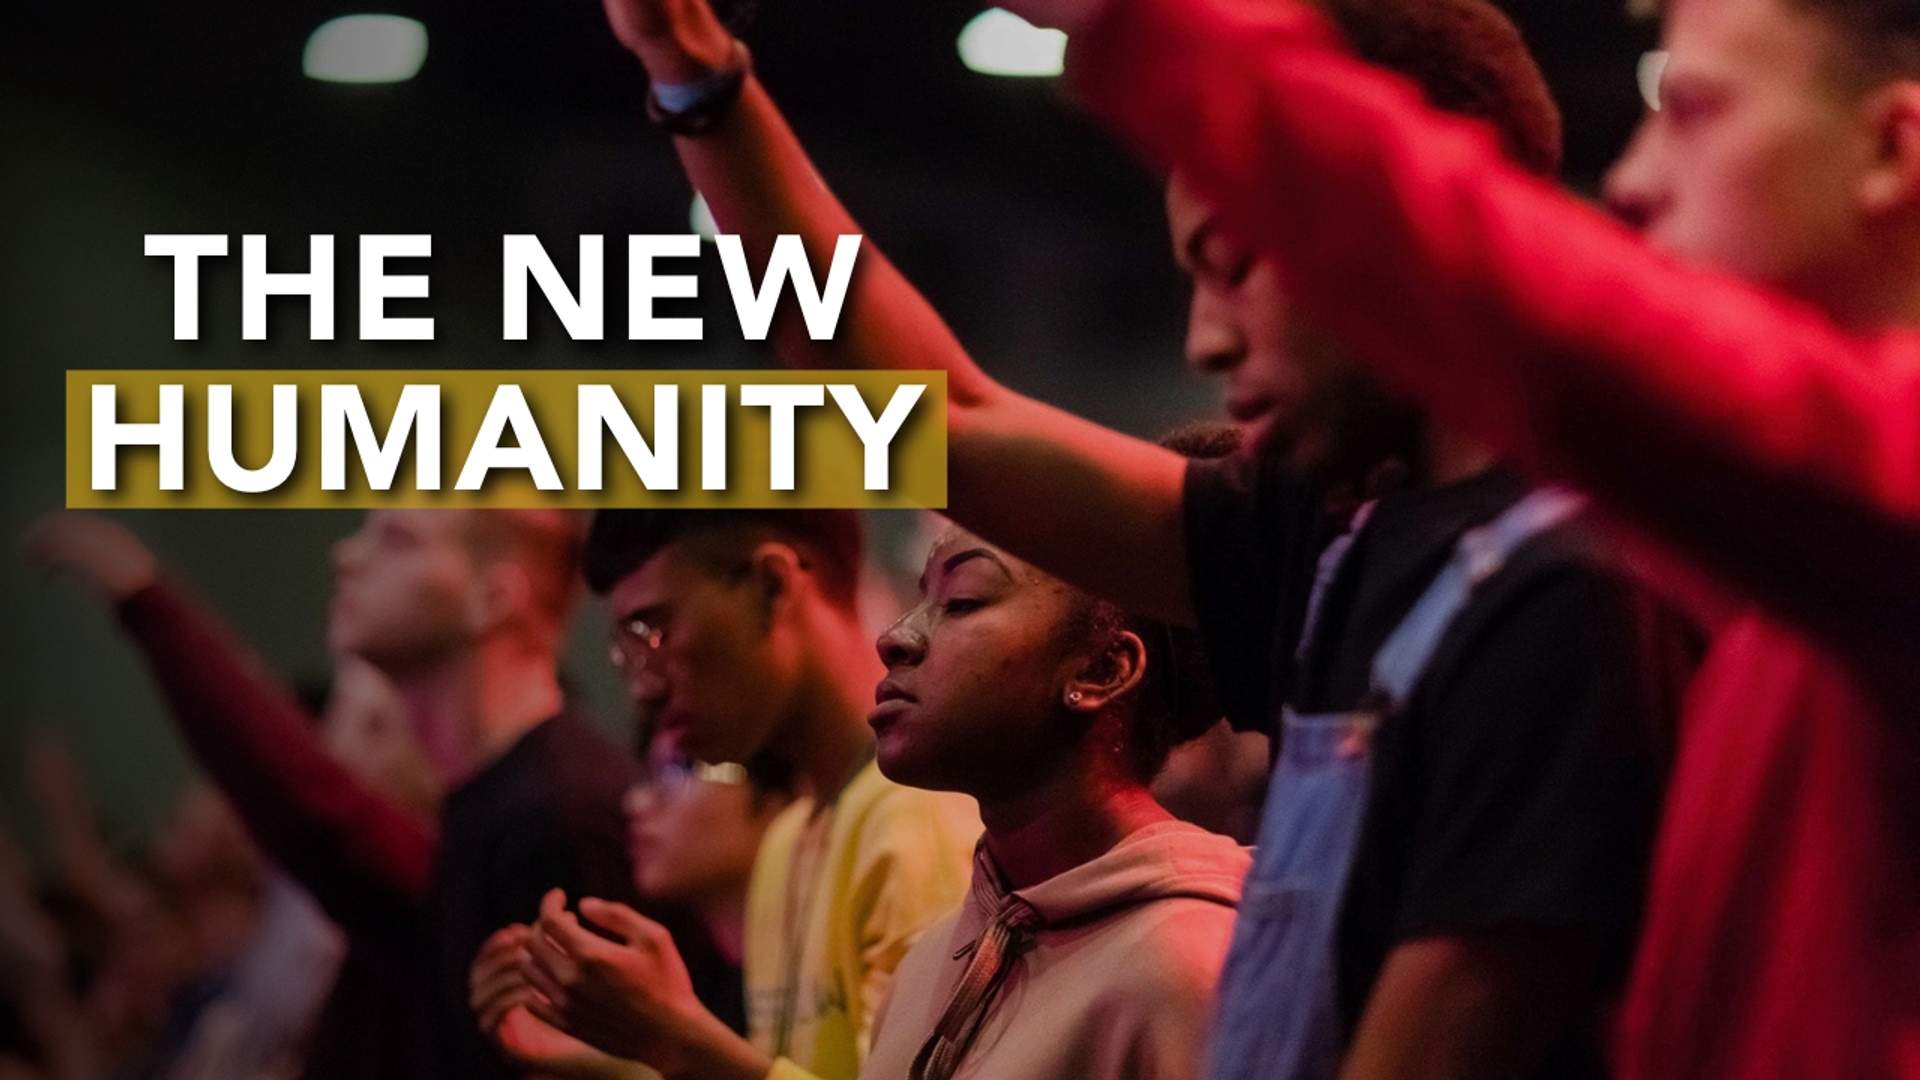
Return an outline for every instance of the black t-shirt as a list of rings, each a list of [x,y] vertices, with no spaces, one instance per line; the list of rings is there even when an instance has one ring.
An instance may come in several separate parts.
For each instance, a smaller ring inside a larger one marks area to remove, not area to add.
[[[1690,630],[1605,564],[1577,522],[1532,539],[1476,593],[1448,630],[1406,706],[1384,723],[1374,741],[1374,778],[1342,912],[1336,967],[1342,1016],[1350,1035],[1390,949],[1403,941],[1510,927],[1574,930],[1619,962],[1607,974],[1616,988],[1632,949],[1664,767],[1661,749],[1698,644]],[[1523,483],[1499,469],[1453,485],[1389,495],[1378,503],[1325,593],[1311,641],[1296,664],[1307,600],[1320,554],[1345,523],[1328,521],[1319,495],[1254,454],[1188,466],[1185,511],[1194,604],[1223,702],[1237,726],[1276,733],[1281,704],[1312,712],[1356,709],[1369,686],[1373,658],[1453,552],[1461,533],[1496,517],[1526,492]],[[1598,1011],[1556,1049],[1542,1076],[1602,1075]]]
[[[481,1036],[467,1001],[467,975],[474,956],[487,937],[505,925],[537,918],[539,901],[551,888],[565,889],[571,905],[584,895],[628,903],[667,926],[680,948],[703,1001],[729,1023],[744,1012],[739,970],[725,963],[687,914],[638,902],[627,850],[622,798],[641,773],[637,759],[586,724],[564,713],[532,729],[501,757],[446,797],[440,818],[442,832],[433,898],[433,1020],[424,1031],[434,1043],[428,1057],[451,1079],[516,1076]]]

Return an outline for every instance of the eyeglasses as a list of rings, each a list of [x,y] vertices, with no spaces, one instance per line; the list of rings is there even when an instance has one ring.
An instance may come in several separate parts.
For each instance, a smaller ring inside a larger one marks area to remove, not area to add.
[[[664,605],[640,608],[660,620],[654,623],[635,615],[619,621],[612,630],[608,656],[616,668],[632,675],[645,670],[662,647],[666,632],[665,625],[670,617],[670,607]],[[727,586],[737,585],[749,579],[752,568],[750,563],[741,563],[720,575]],[[672,607],[682,607],[677,600]]]
[[[633,674],[644,671],[660,649],[665,638],[664,628],[634,616],[620,622],[612,628],[608,658],[617,669]]]
[[[646,778],[636,785],[635,791],[650,791],[666,797],[678,796],[696,782],[732,786],[744,785],[750,780],[747,771],[741,764],[731,762],[708,763],[687,759],[674,759],[656,764],[650,769]]]

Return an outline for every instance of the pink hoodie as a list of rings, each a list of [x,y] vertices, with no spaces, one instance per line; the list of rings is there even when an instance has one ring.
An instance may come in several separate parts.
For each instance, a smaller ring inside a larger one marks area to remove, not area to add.
[[[1182,822],[1165,822],[1135,832],[1100,857],[1027,889],[1009,894],[983,843],[977,850],[972,888],[960,910],[932,926],[901,962],[862,1074],[863,1080],[905,1080],[997,916],[1012,902],[1024,900],[1039,923],[1024,947],[1014,947],[1005,975],[984,1005],[985,1015],[952,1075],[981,1080],[1134,1080],[1183,1080],[1202,1076],[1216,981],[1227,950],[1249,853],[1231,840]]]

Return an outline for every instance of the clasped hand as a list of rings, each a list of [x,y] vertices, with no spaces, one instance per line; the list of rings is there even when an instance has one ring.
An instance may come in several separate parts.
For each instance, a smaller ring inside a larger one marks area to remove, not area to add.
[[[581,899],[579,916],[567,910],[565,893],[554,889],[543,899],[538,920],[532,925],[514,925],[497,932],[483,947],[471,970],[471,1001],[482,1028],[509,1055],[527,1066],[574,1077],[612,1075],[610,1057],[643,1063],[671,1077],[682,1072],[691,1045],[718,1022],[694,995],[689,974],[666,928],[624,905],[590,898]]]

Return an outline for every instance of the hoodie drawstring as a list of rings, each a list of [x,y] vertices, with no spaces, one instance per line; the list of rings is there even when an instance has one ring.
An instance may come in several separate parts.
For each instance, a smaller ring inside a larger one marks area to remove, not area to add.
[[[915,1058],[909,1073],[909,1080],[950,1080],[988,1013],[993,998],[1003,984],[1014,962],[1033,941],[1034,933],[1045,921],[1033,906],[1017,896],[1008,896],[1001,910],[972,949],[972,955],[932,1033]]]

